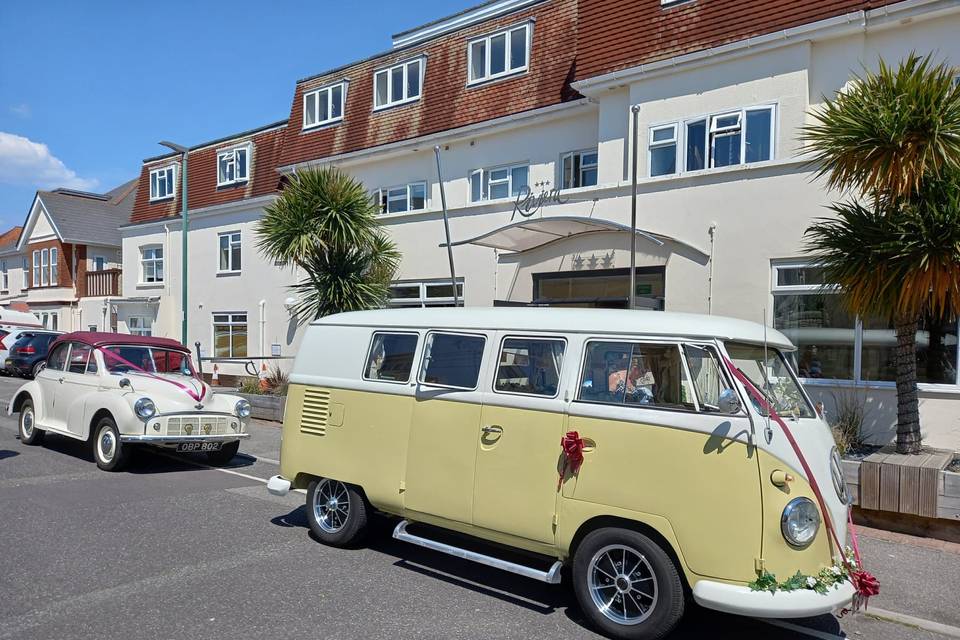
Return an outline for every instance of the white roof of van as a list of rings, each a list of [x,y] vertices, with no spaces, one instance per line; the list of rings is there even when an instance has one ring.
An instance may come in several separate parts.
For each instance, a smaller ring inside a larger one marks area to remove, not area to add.
[[[694,338],[719,338],[763,344],[765,336],[769,345],[790,349],[794,348],[789,339],[779,331],[755,322],[721,316],[660,311],[529,307],[463,307],[459,308],[434,308],[386,309],[336,314],[315,320],[310,324],[321,325],[404,328],[423,328],[475,330],[528,331],[541,332],[603,334],[664,335]]]

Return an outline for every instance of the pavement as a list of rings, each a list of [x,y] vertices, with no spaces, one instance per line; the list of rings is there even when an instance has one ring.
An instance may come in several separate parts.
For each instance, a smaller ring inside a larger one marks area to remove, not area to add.
[[[349,551],[325,547],[310,537],[299,492],[280,498],[267,494],[264,481],[277,472],[280,428],[274,423],[252,422],[252,435],[229,468],[212,469],[199,457],[175,456],[148,449],[138,451],[126,473],[99,472],[85,444],[49,434],[42,447],[29,447],[18,442],[15,420],[0,416],[0,640],[62,639],[277,638],[599,638],[586,625],[568,585],[547,585],[392,540],[392,522],[378,518],[366,545]],[[860,542],[869,568],[880,578],[882,589],[865,614],[786,621],[762,621],[717,613],[689,605],[687,615],[671,639],[745,637],[784,640],[855,638],[888,640],[960,638],[960,545],[923,544],[923,540],[864,530]],[[0,406],[21,382],[0,378]]]

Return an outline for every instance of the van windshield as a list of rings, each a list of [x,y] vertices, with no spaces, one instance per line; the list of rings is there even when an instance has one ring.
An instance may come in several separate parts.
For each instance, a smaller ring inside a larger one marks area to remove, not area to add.
[[[763,393],[767,401],[777,413],[785,417],[802,418],[813,418],[816,414],[805,398],[796,379],[783,354],[778,349],[756,345],[727,342],[725,346],[731,360],[738,369],[749,378],[755,387]],[[761,416],[767,413],[751,395],[751,400]]]

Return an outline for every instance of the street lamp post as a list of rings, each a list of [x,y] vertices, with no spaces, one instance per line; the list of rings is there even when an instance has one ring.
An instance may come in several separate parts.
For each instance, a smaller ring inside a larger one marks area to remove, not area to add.
[[[167,141],[162,141],[158,143],[181,154],[181,169],[182,177],[181,198],[182,202],[181,249],[181,343],[186,345],[188,338],[187,331],[188,305],[188,234],[189,226],[188,203],[188,156],[189,148]]]

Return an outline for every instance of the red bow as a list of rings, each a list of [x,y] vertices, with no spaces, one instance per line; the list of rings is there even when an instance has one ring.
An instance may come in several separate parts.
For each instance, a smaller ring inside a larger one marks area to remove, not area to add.
[[[879,594],[880,590],[880,586],[878,581],[873,575],[866,571],[862,570],[857,570],[851,576],[851,581],[857,593],[865,599]]]
[[[584,441],[579,435],[577,431],[569,431],[561,438],[561,445],[564,456],[564,464],[559,474],[558,485],[557,489],[560,490],[566,470],[569,468],[572,476],[577,473],[583,461],[583,455]]]

